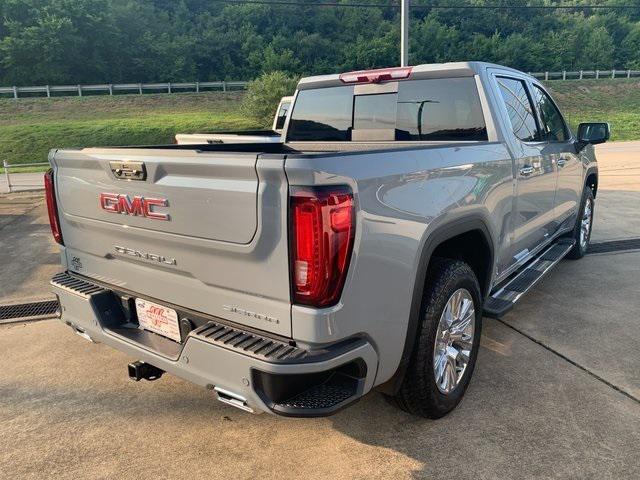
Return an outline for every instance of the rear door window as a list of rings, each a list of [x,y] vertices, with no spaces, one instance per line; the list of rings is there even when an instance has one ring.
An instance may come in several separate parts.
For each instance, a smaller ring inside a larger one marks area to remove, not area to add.
[[[497,77],[499,90],[506,106],[514,135],[523,142],[532,142],[541,140],[534,114],[533,106],[524,81],[516,79],[503,77]]]
[[[486,126],[475,80],[471,77],[459,78],[414,80],[398,82],[398,91],[391,93],[367,94],[354,95],[354,86],[343,86],[300,91],[292,113],[288,135],[288,141],[348,141],[352,140],[379,141],[471,141],[487,140]]]

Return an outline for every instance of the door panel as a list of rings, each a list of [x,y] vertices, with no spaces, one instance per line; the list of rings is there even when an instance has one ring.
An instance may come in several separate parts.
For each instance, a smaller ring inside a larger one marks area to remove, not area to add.
[[[515,212],[513,222],[513,240],[509,254],[511,258],[510,266],[527,257],[528,253],[542,243],[553,232],[555,217],[554,207],[556,184],[556,172],[552,157],[545,155],[546,142],[541,141],[541,134],[533,105],[524,80],[507,77],[496,77],[499,92],[503,100],[512,131],[511,143],[516,157],[515,166]]]
[[[556,177],[555,168],[552,157],[544,153],[546,145],[542,144],[523,145],[523,157],[517,160],[516,192],[517,198],[516,215],[514,221],[514,257],[519,260],[552,235],[556,228],[554,205],[556,185]]]
[[[581,199],[583,180],[583,169],[581,161],[576,152],[571,134],[559,110],[547,92],[538,85],[533,85],[532,94],[539,118],[543,136],[547,143],[543,151],[543,155],[548,158],[555,164],[557,173],[556,193],[554,209],[558,227],[564,223],[572,225],[575,220]]]

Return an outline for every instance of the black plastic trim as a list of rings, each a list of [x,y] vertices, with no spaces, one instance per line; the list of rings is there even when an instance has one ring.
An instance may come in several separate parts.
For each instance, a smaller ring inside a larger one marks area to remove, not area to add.
[[[357,358],[341,365],[324,371],[298,374],[279,374],[252,369],[252,382],[255,391],[267,407],[275,414],[288,417],[309,418],[330,416],[355,403],[362,397],[367,370],[366,364],[363,359]]]
[[[586,188],[586,182],[590,175],[594,174],[596,179],[596,187],[593,192],[594,196],[594,200],[596,197],[599,178],[598,167],[596,166],[592,166],[586,170],[583,181],[585,181],[584,182]]]

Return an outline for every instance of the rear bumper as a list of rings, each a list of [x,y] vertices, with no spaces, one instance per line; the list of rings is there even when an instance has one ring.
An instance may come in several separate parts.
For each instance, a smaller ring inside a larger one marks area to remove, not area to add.
[[[187,333],[180,344],[138,329],[127,319],[119,296],[106,286],[97,284],[84,277],[62,273],[53,278],[51,285],[61,304],[61,320],[84,337],[96,342],[101,342],[174,375],[217,392],[218,398],[225,403],[256,413],[264,411],[289,416],[310,417],[330,415],[353,403],[372,388],[377,368],[378,358],[373,346],[364,339],[354,339],[320,349],[306,350],[278,339],[247,331],[214,318]]]

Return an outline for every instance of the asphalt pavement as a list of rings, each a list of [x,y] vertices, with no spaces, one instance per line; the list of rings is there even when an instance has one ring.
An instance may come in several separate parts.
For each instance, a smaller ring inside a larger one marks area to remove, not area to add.
[[[564,260],[501,321],[485,319],[478,365],[465,399],[452,414],[435,422],[400,413],[375,392],[332,418],[306,420],[247,414],[217,402],[210,392],[166,374],[157,382],[130,382],[125,371],[130,358],[103,345],[86,342],[57,320],[0,325],[0,478],[266,478],[326,479],[331,478],[513,478],[640,479],[640,323],[636,314],[640,301],[640,250],[589,255],[580,261]],[[42,196],[27,193],[0,197],[0,304],[48,295],[47,279],[58,268],[56,249],[51,241]],[[600,178],[593,242],[640,238],[640,141],[599,146]]]
[[[19,192],[37,190],[44,188],[43,181],[44,172],[39,172],[37,173],[10,173],[8,182],[5,173],[0,173],[0,193],[8,193],[8,183],[9,181],[12,187],[11,192]]]

